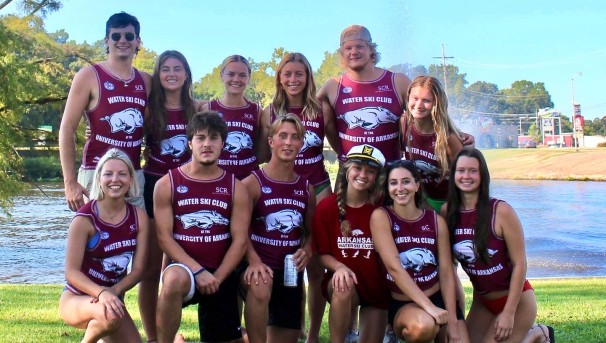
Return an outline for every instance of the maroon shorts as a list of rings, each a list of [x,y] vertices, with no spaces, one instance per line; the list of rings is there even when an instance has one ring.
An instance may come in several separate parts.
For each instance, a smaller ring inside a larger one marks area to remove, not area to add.
[[[486,299],[480,296],[480,301],[489,311],[495,315],[497,315],[502,312],[506,303],[508,296],[506,295],[500,298],[492,299]],[[530,290],[534,290],[528,280],[526,280],[523,286],[523,292]]]

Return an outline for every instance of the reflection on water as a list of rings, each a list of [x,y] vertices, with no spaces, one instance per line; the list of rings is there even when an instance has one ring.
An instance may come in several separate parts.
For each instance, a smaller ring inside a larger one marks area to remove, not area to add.
[[[529,277],[584,276],[606,276],[606,208],[603,204],[606,183],[589,182],[541,181],[523,181],[497,180],[493,182],[492,196],[504,199],[514,207],[522,222],[525,231]],[[68,224],[73,214],[67,209],[61,184],[51,183],[41,185],[47,196],[35,187],[16,199],[12,218],[0,217],[0,283],[63,283],[65,248]]]

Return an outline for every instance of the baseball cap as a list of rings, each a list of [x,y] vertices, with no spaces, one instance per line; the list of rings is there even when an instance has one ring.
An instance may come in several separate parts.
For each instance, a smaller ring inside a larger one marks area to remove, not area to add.
[[[341,34],[340,39],[340,45],[342,45],[347,41],[359,39],[370,43],[372,41],[370,33],[366,27],[359,25],[351,25],[344,29]]]
[[[347,160],[351,160],[357,162],[367,164],[379,168],[383,167],[385,163],[385,158],[380,150],[368,144],[358,145],[351,148],[346,157]]]

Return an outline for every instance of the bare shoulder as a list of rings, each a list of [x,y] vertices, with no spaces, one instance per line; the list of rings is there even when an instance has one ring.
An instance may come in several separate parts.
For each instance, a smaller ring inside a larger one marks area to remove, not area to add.
[[[210,101],[206,101],[206,103],[205,103],[201,106],[200,111],[207,111],[211,108],[210,107],[209,105]]]
[[[204,110],[204,106],[208,103],[208,100],[200,100],[194,99],[194,105],[196,112],[199,112]]]
[[[411,83],[411,80],[405,75],[401,73],[394,73],[394,80],[397,92],[402,95],[406,95],[406,94]]]
[[[331,78],[324,83],[318,92],[317,98],[321,101],[331,100],[335,98],[338,90],[338,86],[339,82],[337,78]]]

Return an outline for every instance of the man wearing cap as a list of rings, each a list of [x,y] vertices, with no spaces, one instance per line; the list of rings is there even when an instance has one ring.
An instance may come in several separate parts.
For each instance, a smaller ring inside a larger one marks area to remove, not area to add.
[[[341,32],[339,52],[341,56],[341,64],[347,71],[338,78],[328,80],[319,91],[318,97],[322,103],[324,115],[334,115],[336,120],[337,134],[337,139],[341,144],[340,151],[337,151],[340,161],[344,160],[345,156],[352,147],[361,144],[371,144],[378,148],[385,156],[388,161],[399,159],[400,155],[398,140],[398,130],[399,120],[405,108],[405,102],[407,89],[411,82],[409,78],[399,73],[394,73],[375,66],[379,62],[380,56],[376,49],[377,44],[373,43],[370,33],[365,27],[358,25],[351,25]]]

